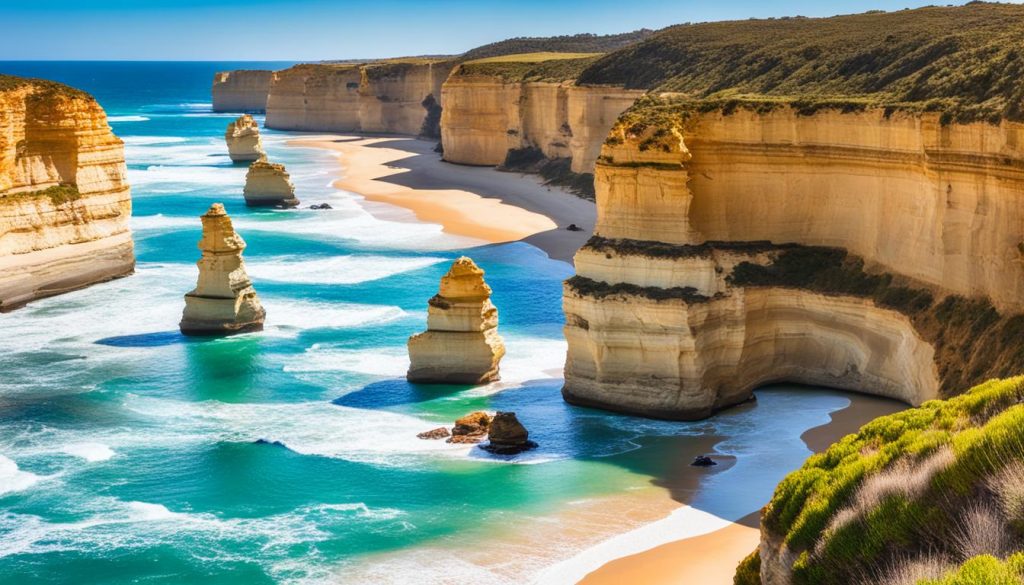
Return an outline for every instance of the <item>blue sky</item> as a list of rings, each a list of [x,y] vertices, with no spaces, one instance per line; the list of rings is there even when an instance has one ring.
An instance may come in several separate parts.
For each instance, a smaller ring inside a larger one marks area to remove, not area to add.
[[[423,0],[111,0],[0,0],[0,60],[44,59],[149,60],[306,60],[383,57],[422,54],[456,54],[478,45],[515,36],[542,36],[588,32],[603,34],[689,22],[789,15],[822,16],[878,9],[894,10],[939,2],[910,0],[813,1],[809,0]]]

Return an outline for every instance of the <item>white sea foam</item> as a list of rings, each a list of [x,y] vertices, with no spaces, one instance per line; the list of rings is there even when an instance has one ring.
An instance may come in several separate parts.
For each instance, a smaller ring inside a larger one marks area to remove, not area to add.
[[[405,375],[409,364],[407,350],[403,347],[374,348],[357,350],[330,348],[318,343],[307,350],[303,356],[293,359],[292,364],[285,366],[284,371],[297,373],[308,372],[325,372],[336,371],[357,373],[385,377],[400,377]]]
[[[188,141],[184,137],[161,136],[124,136],[120,138],[128,146],[143,146],[180,143]]]
[[[156,214],[145,216],[137,216],[133,215],[131,219],[131,226],[133,231],[149,230],[170,231],[174,231],[182,229],[193,228],[197,230],[201,230],[201,224],[197,217],[171,216],[166,216],[163,214]]]
[[[14,492],[22,491],[38,483],[42,478],[35,474],[20,470],[16,462],[0,454],[0,496]]]
[[[163,165],[175,167],[188,166],[207,166],[218,164],[226,166],[230,165],[230,158],[222,143],[209,139],[199,142],[194,142],[181,140],[170,143],[129,143],[126,148],[126,159],[129,165]],[[242,166],[236,170],[245,170]]]
[[[89,462],[97,462],[109,460],[116,454],[108,445],[100,443],[87,442],[85,443],[79,443],[69,444],[63,447],[63,451],[71,455],[79,457]]]
[[[191,189],[216,187],[219,193],[225,187],[230,187],[232,191],[236,190],[240,193],[243,186],[246,169],[241,167],[183,166],[151,165],[144,169],[128,169],[129,182],[135,187],[151,186],[157,184],[170,184],[186,186]]]
[[[445,258],[429,257],[398,257],[371,255],[346,255],[307,260],[300,256],[284,256],[272,258],[255,258],[247,262],[248,272],[253,279],[302,284],[352,284],[372,281],[423,268],[445,261]]]
[[[107,118],[108,122],[114,122],[112,123],[123,122],[139,122],[148,121],[151,119],[145,116],[133,115],[125,115],[121,116],[110,116]]]
[[[293,329],[335,328],[353,327],[371,324],[382,324],[406,317],[407,313],[397,306],[356,304],[352,303],[319,303],[272,297],[266,297],[261,301],[267,312],[266,326]]]

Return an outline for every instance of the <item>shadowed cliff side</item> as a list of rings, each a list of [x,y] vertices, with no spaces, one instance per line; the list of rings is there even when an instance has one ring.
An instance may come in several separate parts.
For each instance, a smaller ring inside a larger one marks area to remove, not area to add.
[[[134,270],[133,244],[128,224],[132,210],[122,142],[112,134],[103,110],[90,95],[59,84],[0,75],[0,311],[12,310],[31,301],[129,274]]]

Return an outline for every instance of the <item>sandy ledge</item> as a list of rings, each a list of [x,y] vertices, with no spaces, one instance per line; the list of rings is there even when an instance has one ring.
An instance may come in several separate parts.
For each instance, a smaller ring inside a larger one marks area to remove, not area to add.
[[[344,176],[333,184],[336,188],[362,195],[367,201],[387,203],[411,210],[419,221],[441,224],[445,232],[493,243],[525,241],[545,251],[551,258],[571,262],[574,254],[589,238],[596,216],[594,204],[557,188],[543,185],[539,178],[498,171],[492,168],[464,166],[444,162],[434,150],[435,142],[410,138],[396,137],[321,136],[290,140],[287,144],[291,146],[329,149],[338,153]],[[572,233],[564,228],[575,223],[584,230]]]

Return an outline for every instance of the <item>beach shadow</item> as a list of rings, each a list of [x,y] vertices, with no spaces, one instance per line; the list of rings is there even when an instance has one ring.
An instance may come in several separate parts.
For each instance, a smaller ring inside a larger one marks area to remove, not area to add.
[[[466,389],[471,386],[450,385],[440,384],[436,385],[414,384],[400,378],[374,382],[354,392],[336,398],[332,403],[341,406],[366,409],[384,408],[419,403],[447,396]]]
[[[177,331],[159,332],[111,337],[98,340],[95,343],[109,346],[126,348],[133,347],[137,348],[144,347],[160,347],[189,342],[188,338]]]

